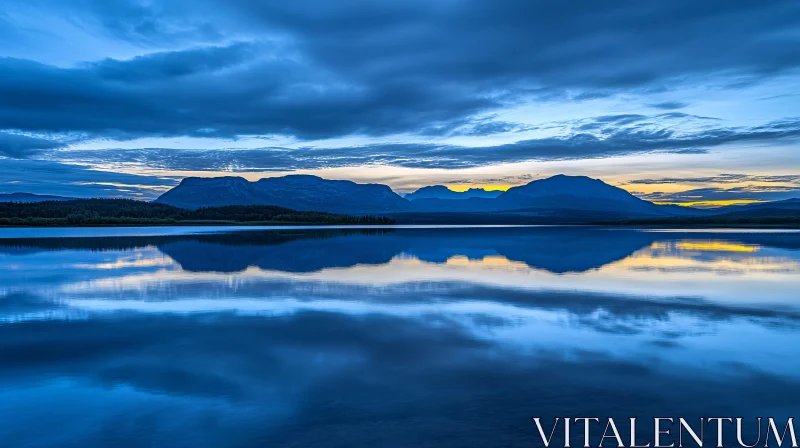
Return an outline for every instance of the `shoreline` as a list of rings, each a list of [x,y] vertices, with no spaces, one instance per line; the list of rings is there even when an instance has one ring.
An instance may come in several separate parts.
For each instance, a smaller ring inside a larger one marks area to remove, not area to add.
[[[402,221],[389,224],[353,224],[316,222],[286,222],[264,221],[243,222],[229,221],[185,221],[187,222],[135,223],[110,223],[66,224],[16,225],[0,224],[0,229],[75,228],[122,228],[197,227],[328,227],[374,228],[379,227],[389,228],[406,227],[596,227],[619,228],[661,228],[666,227],[678,229],[715,228],[800,228],[800,222],[774,223],[716,222],[705,223],[657,222],[508,222],[458,222]]]
[[[463,226],[468,227],[491,226],[550,226],[636,228],[669,227],[676,228],[800,228],[800,221],[776,222],[687,222],[655,221],[605,222],[601,221],[583,222],[570,222],[514,220],[506,221],[486,219],[473,221],[395,220],[391,223],[373,223],[349,224],[345,222],[262,221],[188,221],[166,222],[96,223],[40,223],[0,224],[0,228],[119,228],[131,227],[191,227],[214,226],[247,227],[269,227],[292,226],[300,227],[315,226],[322,226],[326,227],[337,226],[375,227],[388,226]]]

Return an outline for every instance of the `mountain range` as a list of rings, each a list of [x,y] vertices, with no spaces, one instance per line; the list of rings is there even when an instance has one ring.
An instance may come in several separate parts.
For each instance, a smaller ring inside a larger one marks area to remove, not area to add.
[[[430,223],[574,223],[685,218],[692,220],[720,217],[739,220],[771,218],[778,219],[800,219],[800,199],[730,206],[713,209],[701,209],[671,205],[658,205],[634,196],[625,190],[585,176],[558,175],[501,191],[478,189],[456,192],[441,185],[424,187],[403,197],[383,184],[360,184],[345,180],[329,180],[309,175],[288,175],[251,182],[241,177],[186,178],[177,186],[160,196],[155,202],[186,209],[235,205],[265,205],[278,206],[300,211],[316,211],[340,214],[389,216],[399,222]],[[18,202],[65,201],[73,198],[22,193],[0,194],[0,202]]]
[[[480,188],[471,188],[465,191],[461,192],[454,191],[443,185],[436,185],[423,187],[410,194],[405,195],[404,198],[412,201],[422,199],[448,199],[457,200],[473,198],[496,198],[504,192],[497,190],[487,190]]]
[[[186,178],[177,186],[160,196],[156,202],[189,209],[213,206],[238,205],[274,205],[301,211],[323,211],[342,214],[383,214],[411,210],[411,203],[394,192],[387,185],[373,184],[360,184],[344,180],[330,180],[308,175],[290,175],[281,177],[265,178],[255,182],[250,182],[240,177],[201,178],[195,177]]]
[[[360,184],[350,181],[325,179],[309,175],[288,175],[251,182],[239,177],[204,178],[190,177],[158,198],[156,202],[191,209],[210,206],[235,205],[276,205],[302,211],[317,211],[361,215],[366,214],[410,217],[450,215],[491,216],[499,215],[561,221],[588,221],[650,218],[707,216],[724,212],[669,205],[658,205],[641,199],[622,189],[588,177],[560,175],[538,180],[500,192],[475,189],[460,193],[452,191],[443,186],[425,187],[402,198],[387,186],[379,184]],[[748,211],[747,207],[724,211]]]

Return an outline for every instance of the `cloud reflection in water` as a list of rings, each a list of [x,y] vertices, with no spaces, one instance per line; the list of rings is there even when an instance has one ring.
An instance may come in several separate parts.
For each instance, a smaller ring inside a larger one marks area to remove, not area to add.
[[[795,292],[800,284],[800,235],[767,233],[673,234],[603,229],[510,228],[506,229],[419,229],[355,231],[275,231],[226,234],[100,239],[25,239],[0,241],[0,258],[0,414],[14,416],[0,431],[0,440],[28,440],[32,431],[48,426],[40,445],[142,444],[199,446],[282,445],[362,446],[390,440],[399,445],[489,446],[534,444],[536,435],[528,420],[532,415],[675,415],[785,413],[799,400],[800,309]],[[76,406],[84,410],[80,422],[70,412]]]

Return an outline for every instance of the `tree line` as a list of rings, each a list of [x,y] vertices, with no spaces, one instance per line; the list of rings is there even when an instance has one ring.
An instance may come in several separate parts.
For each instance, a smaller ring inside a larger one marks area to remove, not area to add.
[[[67,201],[49,201],[33,203],[0,202],[0,226],[43,226],[138,225],[184,225],[217,223],[224,224],[243,224],[286,225],[293,224],[316,225],[382,225],[395,223],[391,218],[379,216],[355,216],[309,211],[298,211],[282,207],[262,205],[207,207],[194,210],[183,209],[163,204],[126,199],[80,199]]]

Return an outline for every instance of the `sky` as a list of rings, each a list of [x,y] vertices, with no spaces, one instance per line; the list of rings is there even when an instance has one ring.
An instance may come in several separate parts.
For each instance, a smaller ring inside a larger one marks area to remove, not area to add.
[[[293,0],[5,0],[0,11],[0,193],[25,192],[82,197],[128,197],[152,200],[185,177],[235,175],[251,179],[295,173],[386,184],[402,194],[426,185],[443,184],[455,190],[477,187],[504,189],[559,173],[596,177],[652,201],[704,206],[800,197],[800,3],[795,0],[675,0],[659,2],[628,0],[554,2],[547,0]]]

